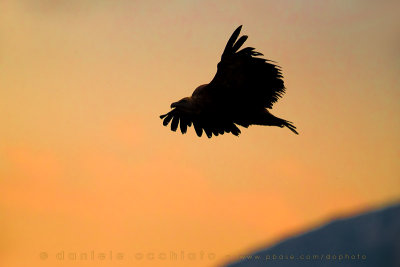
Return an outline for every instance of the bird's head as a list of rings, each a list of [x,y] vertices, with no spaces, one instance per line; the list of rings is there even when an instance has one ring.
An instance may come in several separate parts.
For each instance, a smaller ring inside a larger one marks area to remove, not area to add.
[[[191,111],[193,109],[192,100],[190,97],[186,97],[178,101],[171,104],[171,108],[176,108],[183,111]]]

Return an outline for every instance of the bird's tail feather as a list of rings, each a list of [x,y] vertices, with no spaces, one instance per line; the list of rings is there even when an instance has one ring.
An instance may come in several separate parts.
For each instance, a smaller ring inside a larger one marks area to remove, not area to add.
[[[284,120],[282,120],[283,122],[281,127],[285,126],[286,127],[296,134],[298,135],[298,132],[296,131],[296,127],[294,126],[292,122]]]
[[[262,118],[257,121],[257,123],[253,123],[253,124],[266,125],[273,126],[286,127],[292,131],[293,133],[298,134],[298,133],[296,130],[296,126],[294,126],[292,122],[276,117],[268,112]]]

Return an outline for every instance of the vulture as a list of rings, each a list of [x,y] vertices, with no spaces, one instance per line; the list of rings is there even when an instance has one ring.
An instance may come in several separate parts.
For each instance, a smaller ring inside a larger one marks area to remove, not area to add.
[[[165,127],[171,122],[171,130],[176,131],[179,127],[183,135],[187,132],[187,128],[193,125],[196,133],[201,138],[203,131],[208,138],[229,133],[238,136],[241,132],[237,125],[247,128],[251,125],[257,125],[287,127],[294,133],[299,134],[292,122],[276,117],[269,112],[275,102],[284,95],[285,89],[280,67],[274,64],[275,62],[258,56],[264,56],[252,47],[247,47],[239,50],[249,36],[244,35],[239,38],[242,25],[233,32],[227,43],[217,67],[217,71],[210,83],[198,86],[191,95],[171,104],[171,110],[167,113],[160,116]]]

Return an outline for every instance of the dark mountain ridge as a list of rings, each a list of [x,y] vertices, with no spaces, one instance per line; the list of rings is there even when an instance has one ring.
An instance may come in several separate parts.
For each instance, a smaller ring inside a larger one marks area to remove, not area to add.
[[[268,248],[260,250],[254,253],[244,257],[237,261],[226,265],[226,267],[259,267],[272,266],[276,267],[301,266],[314,266],[345,267],[349,266],[386,267],[400,267],[400,202],[398,204],[352,217],[337,219],[327,224],[305,233],[282,241]]]

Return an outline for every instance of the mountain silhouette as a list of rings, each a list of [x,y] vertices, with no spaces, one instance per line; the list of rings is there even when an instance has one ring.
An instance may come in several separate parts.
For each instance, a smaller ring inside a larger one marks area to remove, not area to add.
[[[337,219],[323,226],[303,234],[287,239],[272,246],[241,258],[235,262],[226,265],[226,267],[261,267],[272,266],[276,267],[299,266],[314,266],[345,267],[349,266],[382,267],[400,267],[400,204],[396,204],[388,207],[348,218]]]

